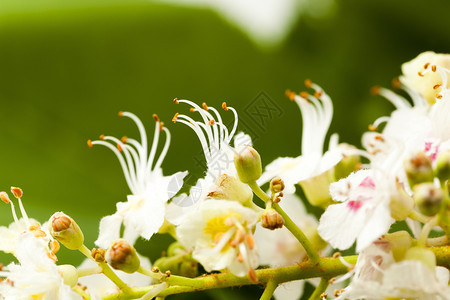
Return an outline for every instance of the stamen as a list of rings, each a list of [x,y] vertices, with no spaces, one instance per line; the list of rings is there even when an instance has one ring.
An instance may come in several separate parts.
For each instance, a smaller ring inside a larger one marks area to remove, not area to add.
[[[158,115],[157,114],[153,114],[152,116],[156,122],[159,122],[160,120]]]
[[[159,130],[162,131],[164,126],[164,122],[160,122],[159,125]]]
[[[99,137],[100,140],[105,140],[105,135],[103,134],[102,133]]]
[[[435,72],[436,72],[437,67],[435,66],[437,65],[432,65],[431,68],[432,71]]]
[[[380,90],[381,90],[380,86],[373,86],[370,91],[372,95],[374,95],[375,96],[380,94]]]
[[[322,96],[322,92],[320,91],[318,91],[314,93],[314,97],[316,98],[320,98]]]
[[[285,93],[286,97],[287,97],[292,101],[296,100],[295,99],[295,93],[288,89],[288,90],[285,91]]]
[[[222,103],[222,107],[226,112],[228,109],[226,102],[224,102]]]
[[[119,117],[122,117],[124,113],[122,112],[124,111],[119,111],[118,114]]]
[[[173,101],[175,104],[179,104],[179,102],[177,98],[174,98]]]
[[[428,61],[426,64],[425,62],[424,69],[427,69],[430,64]]]
[[[120,144],[118,144],[116,145],[118,150],[121,152],[122,152],[122,148]]]
[[[310,79],[306,79],[304,82],[304,83],[307,88],[311,88],[312,86],[312,81]]]
[[[248,246],[251,251],[254,248],[255,242],[253,237],[251,237],[253,236],[249,234],[247,235],[246,235],[245,239]]]
[[[19,204],[19,208],[24,219],[27,225],[27,228],[29,225],[29,219],[25,210],[23,204],[21,200],[21,195],[22,197],[23,193],[21,189],[17,187],[11,187],[11,191],[13,194],[18,200]]]
[[[377,127],[371,124],[368,126],[368,130],[371,131],[376,131],[377,129]]]
[[[156,169],[160,168],[161,165],[168,151],[169,146],[171,141],[171,135],[168,129],[164,127],[162,127],[162,129],[166,134],[166,140],[162,151],[153,169],[155,170]]]
[[[17,187],[11,187],[11,191],[13,194],[15,198],[21,198],[23,196],[23,192],[22,189],[21,189]]]
[[[304,91],[300,92],[300,97],[304,98],[306,100],[308,97],[308,93]]]
[[[241,252],[238,252],[238,257],[237,257],[239,262],[242,263],[244,260],[244,258]]]
[[[50,243],[51,252],[53,253],[57,253],[60,249],[60,245],[57,240],[52,240]]]
[[[172,118],[172,122],[175,123],[177,122],[179,113],[175,113],[174,117]]]
[[[392,81],[392,86],[397,89],[399,89],[403,86],[402,85],[400,81],[399,78],[395,77],[397,78],[393,78]]]
[[[213,119],[208,122],[208,123],[210,126],[214,125],[215,121]]]
[[[436,94],[436,98],[438,99],[442,99],[443,96],[440,94]]]
[[[204,101],[202,104],[203,109],[207,111],[208,111],[208,107],[206,103]]]
[[[2,191],[1,193],[0,191],[0,199],[7,204],[11,203],[11,199],[10,201],[8,194],[6,192]]]
[[[190,112],[195,112],[195,108],[191,107],[190,110]]]
[[[91,148],[93,147],[92,141],[90,140],[88,140],[87,143],[88,147]]]
[[[420,77],[424,77],[424,74],[423,73],[419,71],[418,74]]]
[[[120,139],[122,143],[126,144],[128,139],[126,136],[124,136]]]
[[[433,86],[433,89],[438,89],[441,85],[442,84],[437,84]]]

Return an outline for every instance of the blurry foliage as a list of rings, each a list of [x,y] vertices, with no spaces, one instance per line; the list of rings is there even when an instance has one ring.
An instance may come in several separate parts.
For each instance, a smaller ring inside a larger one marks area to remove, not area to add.
[[[165,174],[187,169],[199,177],[203,170],[195,158],[202,159],[200,144],[192,131],[185,126],[169,122],[176,111],[188,112],[188,107],[171,103],[174,97],[184,98],[218,107],[225,100],[239,111],[241,121],[250,132],[265,164],[280,156],[296,156],[300,153],[301,119],[298,107],[283,96],[285,89],[304,90],[303,80],[309,78],[321,85],[334,101],[335,114],[330,132],[339,132],[341,140],[359,145],[360,135],[376,117],[390,113],[392,107],[385,101],[369,94],[369,88],[377,83],[388,87],[392,78],[400,74],[400,65],[423,51],[449,52],[450,44],[448,37],[450,2],[446,0],[414,1],[406,0],[337,0],[333,14],[321,19],[301,15],[287,42],[274,49],[260,49],[252,43],[237,29],[208,10],[181,8],[141,1],[27,1],[3,0],[0,4],[0,88],[1,190],[8,190],[12,184],[24,189],[23,199],[29,215],[43,222],[56,210],[61,210],[73,217],[85,231],[87,246],[92,247],[98,231],[100,217],[115,212],[115,202],[125,201],[128,190],[117,160],[109,150],[99,147],[90,150],[85,142],[102,134],[137,136],[137,130],[130,120],[117,118],[117,111],[124,110],[134,112],[142,119],[151,137],[154,128],[153,113],[158,113],[171,131],[173,140],[167,157],[163,165]],[[263,90],[282,113],[269,119],[260,127],[245,109]],[[138,249],[155,260],[164,248],[170,237],[154,237],[155,244],[139,243]],[[79,263],[82,255],[62,249],[61,262]],[[6,225],[13,221],[8,207],[4,206],[0,211],[1,224]],[[220,299],[238,293],[234,290],[203,294]],[[259,288],[246,288],[247,293],[261,293]],[[231,121],[231,116],[224,113],[224,118]]]

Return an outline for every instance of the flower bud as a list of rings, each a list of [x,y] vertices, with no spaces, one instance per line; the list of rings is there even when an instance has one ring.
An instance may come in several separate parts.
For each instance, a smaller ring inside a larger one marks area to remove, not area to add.
[[[436,215],[439,211],[444,197],[442,190],[434,185],[433,183],[422,183],[415,186],[413,191],[414,191],[413,197],[419,211],[423,214],[427,216],[432,216]]]
[[[135,248],[131,245],[125,240],[120,239],[114,242],[113,242],[106,252],[106,260],[114,269],[123,271],[127,273],[134,273],[139,269],[140,265],[140,261],[137,255]]]
[[[433,172],[431,159],[423,152],[419,152],[411,156],[404,161],[404,166],[410,187],[413,188],[417,184],[425,182],[433,182],[434,176]]]
[[[405,260],[417,260],[421,262],[432,270],[434,271],[434,270],[436,266],[436,259],[435,255],[433,251],[429,249],[421,247],[412,247],[407,251],[405,256]]]
[[[191,278],[197,276],[198,272],[198,263],[193,261],[184,260],[180,263],[179,268],[179,275]]]
[[[361,160],[359,155],[347,155],[343,154],[343,158],[341,160],[334,168],[334,175],[337,181],[338,180],[346,177],[357,170],[361,163]],[[343,143],[342,143],[337,146],[344,151],[354,150],[358,149],[354,146],[349,144]]]
[[[69,249],[73,250],[77,250],[83,245],[84,241],[84,236],[81,230],[75,221],[70,217],[62,212],[57,212],[50,217],[48,228],[51,235],[62,244]]]
[[[389,242],[394,259],[398,262],[404,259],[407,251],[411,247],[412,243],[412,239],[410,235],[407,231],[398,231],[393,233],[384,235],[384,239]]]
[[[222,174],[216,181],[213,190],[207,196],[217,199],[228,200],[233,201],[237,201],[244,205],[251,202],[253,197],[253,193],[251,189],[247,185],[242,183],[241,181],[234,177],[226,174]]]
[[[282,216],[277,212],[273,209],[271,208],[265,210],[261,217],[261,223],[262,227],[272,230],[274,230],[283,227],[284,223],[284,220]]]
[[[105,262],[105,258],[106,250],[105,250],[101,248],[93,248],[91,252],[92,257],[93,257],[96,262]]]
[[[76,268],[74,266],[70,265],[60,265],[56,267],[58,267],[58,271],[62,278],[63,278],[64,284],[71,286],[69,287],[73,287],[77,284],[78,280],[78,272]]]
[[[272,179],[270,183],[270,188],[271,192],[275,194],[275,193],[279,193],[283,191],[285,187],[285,185],[282,179],[278,177],[277,177],[273,179]]]
[[[447,150],[443,151],[441,151],[438,155],[436,161],[436,167],[435,172],[436,176],[441,182],[442,183],[450,179],[450,149]]]
[[[238,146],[234,155],[234,161],[237,172],[240,180],[244,183],[249,183],[254,182],[259,179],[262,173],[261,159],[259,154],[252,146],[246,145]]]

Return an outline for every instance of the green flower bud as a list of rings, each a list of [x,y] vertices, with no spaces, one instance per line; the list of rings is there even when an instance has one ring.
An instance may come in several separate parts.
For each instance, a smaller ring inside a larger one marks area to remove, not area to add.
[[[436,176],[441,182],[442,183],[450,179],[450,150],[444,150],[446,151],[441,151],[437,157],[436,162],[436,167],[435,172]]]
[[[120,270],[127,273],[134,273],[139,269],[140,265],[140,261],[135,249],[132,245],[130,245],[126,240],[120,239],[114,242],[113,242],[111,246],[107,249],[105,257],[107,262],[116,270]]]
[[[436,259],[435,255],[433,251],[429,249],[421,247],[412,247],[407,251],[405,256],[405,260],[417,260],[421,262],[431,269],[434,273],[434,270],[436,266]]]
[[[80,228],[75,221],[71,217],[67,215],[62,212],[57,212],[50,217],[48,228],[51,235],[62,244],[69,249],[73,250],[77,250],[83,245],[84,241],[84,237],[83,233]]]
[[[434,176],[433,172],[431,159],[423,152],[419,152],[411,156],[404,161],[404,166],[405,170],[409,183],[410,187],[413,188],[417,184],[425,182],[433,182]]]
[[[73,287],[77,284],[78,280],[78,272],[76,268],[74,266],[70,265],[60,265],[56,267],[58,267],[58,271],[62,278],[63,278],[64,284],[71,286],[69,287]]]
[[[442,190],[434,185],[433,183],[422,183],[415,186],[413,190],[414,192],[413,197],[419,211],[423,214],[427,216],[432,216],[436,215],[439,211],[444,197]]]
[[[283,227],[284,223],[284,220],[282,216],[277,212],[273,209],[271,208],[265,210],[261,217],[261,223],[262,227],[272,230],[274,230]]]
[[[343,157],[341,161],[334,167],[334,175],[337,181],[338,179],[344,178],[351,174],[353,172],[358,170],[361,164],[360,156],[358,155],[343,155]],[[355,150],[358,149],[354,146],[349,144],[343,143],[342,143],[338,145],[339,148],[345,150]]]
[[[254,182],[259,179],[262,173],[261,159],[259,154],[252,146],[246,145],[238,146],[234,155],[234,161],[237,172],[240,180],[244,183],[250,183]]]
[[[198,273],[198,263],[193,261],[182,261],[179,266],[179,275],[191,278],[195,277]]]
[[[278,177],[277,177],[273,179],[272,179],[270,183],[270,188],[271,192],[275,194],[275,193],[279,193],[283,191],[285,187],[285,185],[282,179]]]
[[[391,247],[391,250],[393,254],[394,259],[398,262],[404,259],[407,251],[411,247],[412,243],[412,238],[408,232],[406,231],[398,231],[393,233],[384,235],[384,239],[388,241]]]
[[[253,193],[251,189],[245,184],[236,178],[232,176],[226,174],[222,174],[216,181],[213,190],[207,196],[217,199],[228,200],[233,201],[237,201],[244,205],[248,204],[252,201],[253,197]]]

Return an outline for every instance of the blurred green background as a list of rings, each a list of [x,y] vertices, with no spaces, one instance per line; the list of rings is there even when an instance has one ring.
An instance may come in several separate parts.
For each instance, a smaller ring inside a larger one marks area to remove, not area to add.
[[[334,101],[335,114],[330,132],[338,132],[342,141],[359,145],[361,134],[374,119],[391,111],[392,107],[382,99],[369,95],[370,87],[377,84],[389,87],[391,79],[400,74],[400,65],[424,51],[450,52],[450,0],[413,1],[409,0],[336,0],[326,13],[317,14],[304,8],[300,11],[286,40],[277,45],[267,46],[255,43],[237,27],[212,10],[141,1],[0,1],[0,88],[1,190],[8,190],[11,185],[24,189],[24,203],[29,215],[43,222],[56,211],[63,211],[73,217],[84,230],[88,247],[92,247],[97,236],[99,218],[114,212],[116,202],[125,200],[129,191],[116,158],[105,148],[88,149],[86,139],[96,139],[99,134],[138,137],[136,128],[130,120],[117,118],[117,111],[124,110],[134,112],[142,119],[149,132],[153,132],[154,122],[151,115],[156,112],[171,130],[173,141],[163,166],[166,175],[185,169],[192,172],[191,183],[202,174],[200,145],[193,132],[184,125],[169,122],[176,111],[188,112],[187,106],[176,106],[171,102],[174,97],[184,98],[218,107],[224,100],[240,112],[241,128],[251,133],[265,165],[279,156],[296,156],[300,154],[301,136],[301,116],[297,106],[283,96],[286,89],[302,91],[304,79],[309,78],[321,85]],[[161,236],[148,243],[139,243],[139,250],[155,260],[165,248],[169,237]],[[273,106],[273,114],[259,120],[252,111],[262,99]],[[83,255],[62,249],[61,262],[80,263]],[[13,221],[8,206],[0,210],[1,226]],[[204,297],[218,300],[228,294],[207,292]],[[227,291],[238,299],[245,293]],[[6,262],[11,258],[3,255],[1,259]]]

